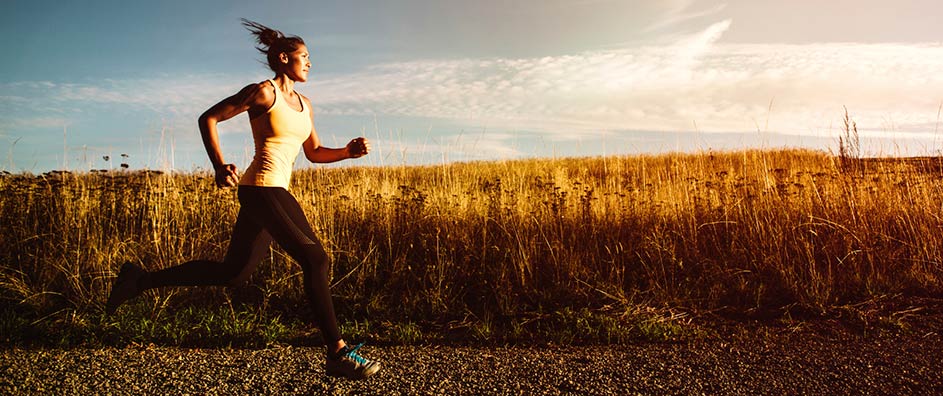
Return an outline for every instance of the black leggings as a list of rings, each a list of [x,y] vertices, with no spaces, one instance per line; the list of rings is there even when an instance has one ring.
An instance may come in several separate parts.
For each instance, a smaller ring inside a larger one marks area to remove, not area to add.
[[[266,253],[273,238],[302,267],[305,293],[315,313],[315,319],[321,330],[325,342],[331,343],[341,339],[337,324],[331,297],[328,276],[329,258],[311,228],[298,202],[288,191],[280,187],[238,186],[238,197],[241,205],[227,253],[223,262],[204,260],[191,261],[149,274],[143,286],[149,288],[168,286],[235,286],[245,282]]]

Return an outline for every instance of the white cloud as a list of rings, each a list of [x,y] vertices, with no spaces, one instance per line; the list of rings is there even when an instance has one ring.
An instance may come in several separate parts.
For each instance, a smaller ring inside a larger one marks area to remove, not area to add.
[[[97,114],[111,112],[125,112],[137,110],[148,110],[167,117],[197,114],[216,101],[234,93],[239,87],[222,76],[182,76],[177,77],[125,80],[103,80],[96,83],[57,83],[44,81],[17,82],[0,85],[0,101],[13,108],[2,112],[0,116],[10,124],[22,125],[40,117],[38,113],[53,113],[66,115],[58,118],[66,123],[84,113]]]
[[[48,129],[55,128],[60,129],[69,125],[69,120],[63,117],[47,116],[25,116],[0,120],[0,127],[1,127],[7,130],[11,130],[26,127]]]
[[[670,45],[590,52],[544,58],[433,60],[380,65],[354,73],[317,78],[310,90],[318,108],[326,114],[379,114],[460,119],[510,129],[538,130],[557,135],[600,132],[610,130],[652,130],[691,131],[696,121],[699,132],[754,131],[758,129],[775,133],[833,135],[842,115],[842,106],[848,106],[864,133],[913,130],[934,120],[943,90],[943,46],[916,44],[866,44],[844,43],[797,45],[746,45],[716,43],[730,25],[730,20],[711,25],[702,31]]]
[[[715,15],[726,9],[727,5],[726,3],[717,4],[710,8],[702,10],[690,10],[696,1],[693,0],[670,0],[661,2],[665,14],[659,18],[653,23],[643,29],[643,32],[650,32],[659,31],[689,21],[708,16]]]
[[[530,146],[533,142],[522,142],[522,137],[516,134],[488,132],[484,130],[476,133],[466,133],[422,139],[418,141],[409,141],[381,138],[371,140],[377,154],[365,159],[373,165],[386,165],[404,163],[441,163],[453,161],[467,161],[493,159],[510,159],[523,157],[534,153],[520,146]]]

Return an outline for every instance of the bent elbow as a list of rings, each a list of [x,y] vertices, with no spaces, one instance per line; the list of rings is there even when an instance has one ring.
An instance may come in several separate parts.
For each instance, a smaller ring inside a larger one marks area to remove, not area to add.
[[[207,125],[212,121],[216,121],[215,118],[210,115],[209,112],[205,112],[199,116],[198,120],[198,124],[201,126]]]
[[[306,159],[311,163],[319,163],[319,148],[313,146],[310,142],[306,142],[306,143],[303,147],[303,152]]]

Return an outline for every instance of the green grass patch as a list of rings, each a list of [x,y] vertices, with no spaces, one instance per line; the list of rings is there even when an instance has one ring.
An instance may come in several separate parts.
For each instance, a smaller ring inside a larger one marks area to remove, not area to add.
[[[260,348],[278,344],[320,345],[321,339],[318,329],[298,316],[272,309],[265,311],[253,304],[226,304],[210,307],[197,305],[172,308],[158,305],[144,299],[124,306],[112,317],[98,310],[92,311],[64,309],[43,315],[16,310],[14,305],[0,309],[0,330],[3,344],[26,346],[75,347],[122,346],[134,344],[153,344],[192,347],[237,347]],[[347,320],[340,323],[340,330],[348,341],[366,341],[382,344],[468,343],[477,344],[562,344],[617,343],[632,341],[667,341],[681,339],[697,334],[691,327],[670,317],[564,308],[551,314],[535,314],[518,317],[477,319],[445,322],[423,321],[395,321],[388,318]]]
[[[65,309],[36,318],[18,313],[12,309],[4,309],[0,315],[0,327],[4,335],[3,341],[10,344],[65,347],[141,344],[151,343],[180,346],[223,347],[229,346],[252,347],[264,347],[291,338],[292,334],[302,330],[304,326],[294,320],[285,320],[279,315],[269,315],[251,306],[187,307],[175,310],[153,307],[142,302],[125,306],[112,316],[106,315],[99,311],[81,311]]]

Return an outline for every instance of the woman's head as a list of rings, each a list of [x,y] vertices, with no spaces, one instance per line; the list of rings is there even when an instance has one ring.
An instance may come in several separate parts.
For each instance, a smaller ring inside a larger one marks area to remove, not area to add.
[[[309,66],[307,48],[302,38],[295,36],[286,36],[281,32],[252,21],[242,18],[243,25],[253,34],[260,45],[255,48],[266,56],[267,64],[273,72],[288,74],[293,80],[305,82]]]

